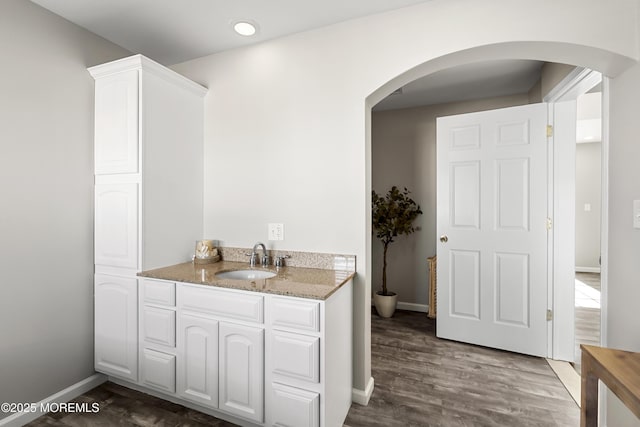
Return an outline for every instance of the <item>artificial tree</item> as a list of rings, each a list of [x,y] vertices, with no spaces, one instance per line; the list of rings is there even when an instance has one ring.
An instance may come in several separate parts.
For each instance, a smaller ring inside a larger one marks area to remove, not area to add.
[[[372,191],[372,225],[377,238],[381,240],[384,249],[383,256],[382,291],[383,296],[393,295],[395,293],[389,293],[387,287],[386,273],[387,265],[387,253],[389,245],[394,242],[394,238],[400,235],[408,235],[413,233],[416,229],[413,225],[414,220],[422,213],[419,205],[409,197],[410,191],[405,187],[402,192],[394,185],[384,196],[380,196],[374,191]]]

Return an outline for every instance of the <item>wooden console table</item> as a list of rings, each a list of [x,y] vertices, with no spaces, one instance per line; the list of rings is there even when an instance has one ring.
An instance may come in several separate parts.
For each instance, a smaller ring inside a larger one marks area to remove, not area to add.
[[[636,416],[640,419],[640,353],[630,352],[581,344],[582,355],[581,360],[581,427],[598,427],[598,380],[602,381]]]

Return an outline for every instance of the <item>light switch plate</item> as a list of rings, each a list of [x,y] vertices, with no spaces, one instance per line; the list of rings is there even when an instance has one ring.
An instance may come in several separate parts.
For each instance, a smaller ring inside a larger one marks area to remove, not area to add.
[[[268,226],[268,240],[271,241],[279,241],[284,240],[284,225],[281,223],[269,223]]]
[[[640,229],[640,200],[634,200],[633,203],[633,227],[637,229]]]

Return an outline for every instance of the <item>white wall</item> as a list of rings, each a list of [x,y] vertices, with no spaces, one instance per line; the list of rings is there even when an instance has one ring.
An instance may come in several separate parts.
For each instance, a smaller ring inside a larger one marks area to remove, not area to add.
[[[0,402],[35,402],[93,374],[93,80],[85,67],[125,56],[128,52],[74,25],[27,1],[19,0],[1,0],[0,5],[0,50],[2,57],[0,95],[0,338]]]
[[[637,59],[637,0],[609,2],[569,0],[560,3],[550,0],[534,2],[501,0],[478,2],[471,0],[436,0],[413,6],[190,61],[173,68],[210,88],[205,103],[205,234],[230,246],[247,246],[266,238],[267,222],[284,222],[286,240],[274,247],[294,250],[354,253],[359,258],[354,293],[354,386],[363,391],[370,378],[370,232],[370,170],[366,124],[370,113],[368,108],[405,82],[448,67],[479,60],[510,58],[528,58],[583,65],[611,74],[618,73]]]
[[[576,144],[576,205],[575,232],[576,238],[575,253],[575,263],[576,269],[586,271],[599,270],[600,266],[599,261],[600,254],[601,224],[601,154],[602,144],[598,142]],[[586,210],[585,204],[590,205],[590,210]]]
[[[632,201],[640,199],[640,169],[637,164],[640,157],[640,144],[637,139],[640,134],[640,122],[637,115],[640,110],[640,66],[637,65],[611,81],[610,102],[609,184],[609,218],[608,291],[607,346],[630,351],[640,351],[640,334],[637,329],[640,324],[640,311],[638,306],[640,299],[640,230],[632,228]],[[609,392],[608,427],[640,426],[640,422]]]
[[[401,236],[390,245],[387,256],[388,261],[387,276],[389,290],[398,293],[398,301],[405,303],[424,305],[428,304],[428,271],[427,258],[436,254],[436,117],[474,112],[527,104],[528,94],[501,97],[379,112],[372,113],[372,164],[371,168],[373,189],[380,194],[385,194],[394,184],[400,188],[407,187],[412,193],[411,197],[420,205],[423,212],[413,224],[422,229],[409,236]],[[372,288],[374,292],[381,288],[382,279],[383,247],[379,239],[374,239],[372,246]]]
[[[637,0],[619,0],[612,2],[569,0],[561,2],[545,0],[535,2],[504,0],[435,0],[399,10],[354,20],[241,49],[224,52],[177,65],[173,68],[210,88],[205,103],[205,234],[229,246],[248,246],[266,238],[267,222],[283,222],[286,240],[274,247],[295,250],[353,253],[359,258],[354,293],[354,386],[363,391],[370,379],[370,295],[371,291],[370,238],[370,171],[367,129],[369,107],[406,82],[438,70],[473,61],[508,58],[527,58],[584,65],[614,76],[637,59]]]

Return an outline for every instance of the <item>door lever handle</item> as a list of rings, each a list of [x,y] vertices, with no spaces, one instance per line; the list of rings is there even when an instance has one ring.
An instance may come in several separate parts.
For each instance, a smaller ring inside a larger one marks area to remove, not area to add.
[[[440,242],[444,243],[448,242],[448,237],[447,235],[443,235],[441,236],[440,237]]]

